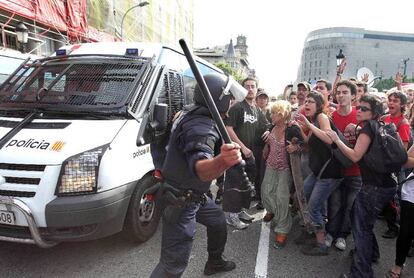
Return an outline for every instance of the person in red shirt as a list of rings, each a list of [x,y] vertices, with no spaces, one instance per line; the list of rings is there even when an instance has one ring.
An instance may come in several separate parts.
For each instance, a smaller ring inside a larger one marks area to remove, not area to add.
[[[331,194],[328,200],[328,223],[326,227],[327,232],[326,241],[326,245],[330,247],[335,240],[335,247],[343,252],[346,248],[346,237],[351,233],[351,226],[350,213],[356,197],[361,188],[362,183],[360,170],[358,165],[354,164],[351,168],[343,169],[344,177],[341,186],[337,187]],[[341,80],[336,85],[336,98],[338,103],[337,110],[332,113],[332,121],[340,132],[342,132],[351,144],[355,144],[356,139],[355,132],[357,121],[356,116],[357,112],[354,106],[352,108],[352,101],[357,97],[357,89],[355,84],[347,80]]]
[[[384,116],[382,120],[386,123],[394,123],[400,136],[405,148],[407,149],[410,141],[410,127],[409,122],[404,115],[406,107],[407,102],[407,98],[405,94],[399,91],[393,91],[388,96],[388,105],[389,115]],[[397,237],[399,232],[399,227],[397,219],[398,204],[398,200],[394,200],[385,207],[383,212],[387,222],[388,230],[383,233],[382,237],[391,239]],[[405,178],[405,174],[402,169],[398,178],[400,182]]]
[[[382,119],[386,123],[394,123],[396,126],[401,139],[406,149],[407,149],[410,139],[410,128],[409,123],[404,114],[405,112],[407,102],[407,98],[405,94],[399,91],[394,91],[388,95],[388,108],[389,114]]]

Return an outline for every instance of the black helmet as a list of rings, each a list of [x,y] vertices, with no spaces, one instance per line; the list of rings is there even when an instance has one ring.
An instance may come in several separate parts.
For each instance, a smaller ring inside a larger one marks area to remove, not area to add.
[[[242,101],[247,94],[246,90],[230,76],[226,76],[222,74],[215,73],[205,74],[204,77],[207,87],[208,87],[218,111],[223,113],[228,111],[230,104],[231,97],[238,101]],[[196,104],[207,107],[207,106],[202,93],[197,83],[194,94],[194,100]]]

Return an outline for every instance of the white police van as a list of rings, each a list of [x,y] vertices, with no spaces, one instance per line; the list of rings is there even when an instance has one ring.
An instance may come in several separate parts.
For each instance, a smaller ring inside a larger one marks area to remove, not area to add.
[[[196,82],[184,56],[180,51],[162,45],[141,43],[98,43],[67,46],[59,50],[53,56],[20,66],[0,87],[0,240],[36,244],[41,247],[50,247],[60,242],[88,240],[101,238],[124,230],[129,238],[141,241],[149,239],[156,230],[161,214],[160,207],[154,199],[144,194],[145,190],[154,184],[155,180],[152,176],[154,165],[151,154],[151,146],[156,145],[168,132],[169,122],[175,113],[193,101],[193,92]],[[196,60],[202,73],[223,71],[201,60]]]

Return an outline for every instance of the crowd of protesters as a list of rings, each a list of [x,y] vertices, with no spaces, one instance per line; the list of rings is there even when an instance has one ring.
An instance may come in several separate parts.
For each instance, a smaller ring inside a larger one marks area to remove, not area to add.
[[[411,248],[414,237],[414,176],[411,171],[414,166],[414,147],[412,148],[414,121],[413,105],[414,89],[401,89],[402,75],[398,73],[395,78],[397,89],[388,92],[385,105],[383,100],[368,92],[367,80],[359,81],[353,79],[341,80],[346,60],[338,68],[337,77],[333,85],[328,80],[318,80],[313,88],[306,82],[299,82],[295,91],[292,85],[286,87],[284,100],[269,102],[269,96],[263,89],[259,89],[257,81],[252,78],[245,79],[242,84],[248,92],[246,99],[230,108],[225,124],[232,140],[240,145],[248,176],[255,186],[258,211],[265,209],[263,221],[270,222],[275,235],[273,244],[274,248],[284,248],[292,226],[292,213],[299,211],[303,230],[292,242],[301,246],[301,252],[306,256],[328,256],[331,246],[343,251],[347,249],[351,233],[356,247],[349,252],[354,256],[349,276],[343,274],[339,277],[374,277],[371,264],[379,259],[380,255],[374,229],[377,218],[384,217],[389,227],[382,236],[386,238],[397,238],[395,265],[386,273],[386,277],[400,277],[407,257],[414,255]],[[394,124],[408,156],[408,160],[398,173],[378,173],[364,162],[364,157],[369,151],[377,135],[369,121],[380,121]],[[220,200],[215,203],[222,203],[228,225],[240,230],[246,229],[253,218],[245,211],[250,207],[251,195],[242,190],[239,180],[230,168],[225,174],[224,185],[220,190]],[[351,161],[351,166],[346,167],[333,154],[333,148]],[[299,155],[301,161],[299,169],[292,169],[292,154]],[[298,170],[304,180],[302,188],[294,183],[293,173],[298,174]]]
[[[306,82],[299,82],[294,90],[293,85],[286,86],[283,99],[271,102],[267,92],[259,88],[257,80],[249,77],[242,81],[242,86],[248,91],[244,101],[233,104],[223,117],[226,129],[232,141],[239,145],[247,175],[253,186],[246,187],[246,182],[238,167],[229,168],[215,183],[219,188],[214,202],[222,205],[227,225],[240,230],[248,228],[254,217],[248,214],[252,200],[256,200],[256,210],[265,210],[262,221],[269,222],[274,232],[273,248],[281,249],[290,242],[301,246],[301,252],[308,256],[327,256],[331,247],[343,251],[347,250],[350,234],[354,242],[354,248],[349,251],[353,258],[350,274],[341,274],[340,277],[368,278],[374,277],[372,265],[381,257],[373,227],[378,217],[386,220],[388,229],[381,235],[385,238],[396,239],[395,263],[385,275],[389,278],[401,277],[407,257],[413,256],[414,242],[414,157],[413,137],[414,123],[414,89],[401,89],[403,77],[399,72],[395,77],[396,89],[390,90],[382,99],[368,92],[367,75],[360,81],[353,79],[346,80],[341,78],[346,64],[345,58],[337,70],[337,76],[333,84],[326,80],[318,80],[313,88]],[[366,161],[379,137],[378,126],[392,123],[405,160],[394,171],[380,172]],[[292,241],[288,241],[293,221],[293,214],[297,214],[300,219],[300,235]]]

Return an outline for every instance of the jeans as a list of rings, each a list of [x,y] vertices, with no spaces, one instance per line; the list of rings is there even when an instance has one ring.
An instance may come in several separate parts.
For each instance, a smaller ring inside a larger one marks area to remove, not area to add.
[[[340,186],[335,189],[331,194],[328,200],[328,222],[326,226],[327,232],[331,234],[334,239],[341,237],[342,238],[346,238],[351,232],[351,224],[350,213],[356,197],[361,188],[362,180],[360,176],[346,176],[343,180]]]
[[[414,204],[408,201],[402,200],[401,203],[401,211],[400,228],[400,232],[396,244],[396,255],[395,264],[401,267],[404,265],[407,256],[409,251],[412,244],[412,240],[414,239],[414,223],[413,219],[414,215]]]
[[[356,278],[370,278],[374,277],[371,265],[373,260],[379,258],[379,253],[378,244],[373,230],[375,222],[384,205],[391,200],[396,192],[396,187],[378,187],[371,185],[363,184],[361,190],[357,196],[354,203],[353,209],[351,213],[352,228],[352,232],[355,244],[355,251],[351,268],[351,277]]]
[[[336,188],[340,183],[342,179],[334,179],[330,178],[326,179],[317,179],[315,175],[312,173],[304,180],[304,189],[305,197],[308,203],[308,210],[311,223],[312,227],[317,231],[324,229],[324,222],[323,213],[324,205],[330,195]]]

